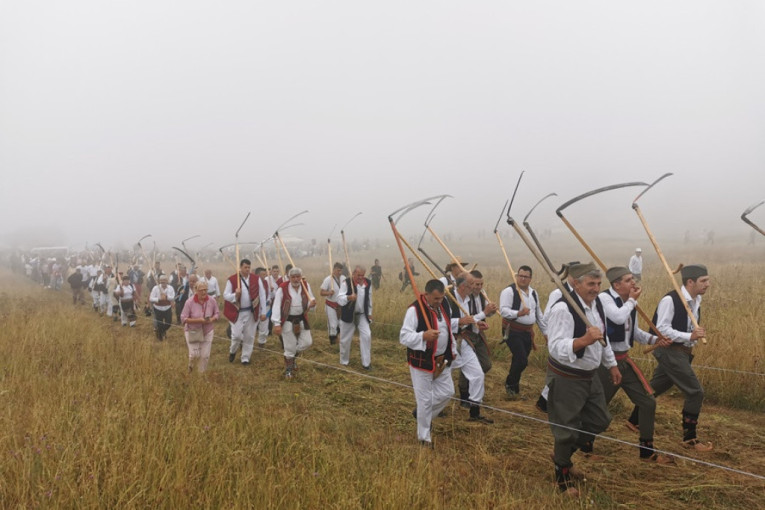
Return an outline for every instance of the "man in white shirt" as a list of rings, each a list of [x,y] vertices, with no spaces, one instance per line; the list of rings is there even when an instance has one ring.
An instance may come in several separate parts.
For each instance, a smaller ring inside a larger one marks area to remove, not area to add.
[[[653,395],[654,391],[640,369],[629,357],[629,352],[635,341],[645,345],[652,345],[658,342],[659,338],[639,328],[637,320],[637,301],[643,290],[638,286],[628,268],[616,266],[608,269],[606,275],[611,287],[599,295],[606,317],[607,335],[622,377],[621,386],[612,385],[610,374],[602,364],[598,373],[604,389],[606,404],[610,403],[619,389],[623,389],[630,400],[639,408],[640,438],[639,456],[641,460],[663,464],[674,463],[673,459],[655,452],[653,445],[656,401]],[[671,342],[666,338],[659,342],[659,346],[667,346]],[[633,431],[636,427],[628,421],[628,425]]]
[[[229,353],[229,363],[234,361],[238,350],[241,345],[241,365],[249,365],[254,345],[256,331],[259,320],[266,320],[266,298],[264,286],[258,277],[251,272],[251,262],[247,259],[242,259],[240,263],[239,274],[235,274],[228,278],[223,295],[224,299],[224,315],[230,322],[232,335]]]
[[[443,410],[454,393],[454,387],[451,375],[451,362],[456,356],[450,318],[450,308],[443,304],[445,287],[439,280],[435,279],[426,282],[425,293],[407,308],[399,338],[400,343],[407,348],[407,357],[412,384],[417,405],[413,413],[417,423],[417,436],[421,445],[432,448],[431,427],[432,419]]]
[[[700,304],[703,296],[711,284],[707,269],[704,265],[689,265],[682,268],[681,275],[683,282],[681,289],[682,297],[675,290],[671,291],[660,300],[653,318],[658,330],[672,342],[668,347],[656,349],[653,354],[658,363],[650,383],[655,392],[656,397],[664,393],[673,386],[677,386],[683,393],[685,397],[682,413],[683,443],[685,447],[701,452],[707,452],[713,449],[712,442],[701,442],[697,437],[696,428],[703,400],[703,389],[691,366],[693,357],[692,350],[698,340],[706,335],[704,327],[695,328],[682,302],[687,302],[698,324],[701,315]],[[639,425],[642,434],[643,425],[641,421]]]
[[[527,264],[519,267],[516,276],[518,284],[513,283],[502,291],[499,302],[500,306],[500,314],[503,319],[503,338],[512,353],[512,360],[505,383],[506,393],[510,399],[520,399],[520,378],[528,363],[528,358],[532,350],[536,348],[534,342],[534,324],[538,325],[544,336],[546,332],[546,325],[539,301],[538,295],[534,289],[530,287],[533,274],[532,270]]]
[[[598,297],[601,281],[601,273],[592,262],[570,268],[570,275],[574,280],[574,292],[572,296],[577,308],[562,299],[553,305],[547,318],[547,327],[549,350],[547,377],[549,390],[548,411],[550,422],[567,428],[551,425],[554,441],[554,459],[556,480],[560,490],[570,496],[578,496],[579,492],[573,485],[571,455],[577,448],[588,454],[592,449],[592,435],[599,434],[607,428],[611,420],[605,401],[603,387],[596,372],[602,363],[608,369],[614,385],[621,384],[621,374],[610,346],[607,342],[605,313]],[[572,429],[579,429],[587,432],[583,435]],[[578,314],[583,313],[587,319],[586,323]],[[606,341],[606,346],[601,345],[600,341]]]
[[[350,361],[351,344],[354,332],[358,327],[362,368],[368,371],[371,367],[371,330],[370,326],[372,319],[372,291],[371,280],[365,277],[366,268],[358,264],[354,269],[350,279],[344,279],[338,292],[337,303],[341,308],[340,339],[339,351],[340,357],[340,364],[347,366]]]
[[[452,365],[453,369],[459,368],[468,383],[468,400],[470,412],[469,420],[491,425],[494,421],[480,414],[481,405],[485,392],[485,376],[483,368],[476,353],[475,342],[480,341],[480,332],[489,328],[485,320],[486,312],[482,310],[470,315],[470,307],[471,295],[474,285],[475,278],[469,273],[463,271],[455,278],[454,296],[456,303],[449,299],[449,304],[451,308],[451,329],[458,346],[459,355]]]
[[[159,276],[159,283],[153,287],[150,293],[149,301],[152,305],[154,314],[154,321],[155,331],[158,341],[164,340],[167,332],[172,324],[172,304],[175,297],[175,293],[173,287],[168,284],[168,276],[163,274]]]
[[[289,280],[281,283],[275,294],[272,311],[273,332],[277,335],[281,335],[284,348],[285,370],[285,379],[291,379],[297,369],[296,357],[312,345],[312,339],[307,312],[315,307],[316,302],[309,285],[303,278],[303,274],[301,268],[293,267],[288,272]]]
[[[342,274],[343,264],[337,261],[333,266],[331,274],[325,278],[320,287],[320,295],[325,298],[325,310],[327,317],[328,334],[330,345],[334,345],[340,332],[339,316],[340,312],[340,305],[338,305],[338,298],[340,294],[342,285],[346,279]]]
[[[636,248],[635,253],[630,259],[628,264],[628,268],[632,274],[636,282],[638,283],[641,281],[643,261],[642,260],[642,252],[641,248]]]
[[[212,271],[210,269],[206,269],[204,273],[204,278],[207,283],[208,289],[208,296],[212,297],[217,299],[221,294],[221,293],[218,281],[216,277],[212,275]]]

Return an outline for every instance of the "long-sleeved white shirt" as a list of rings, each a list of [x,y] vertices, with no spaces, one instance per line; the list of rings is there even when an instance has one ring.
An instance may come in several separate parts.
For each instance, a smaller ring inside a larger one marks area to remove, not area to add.
[[[259,302],[257,307],[253,308],[253,313],[257,315],[267,315],[267,305],[266,294],[263,281],[261,279],[258,286],[258,296]],[[250,297],[250,293],[246,285],[246,280],[243,276],[242,281],[242,290],[239,305],[240,309],[246,309],[251,308],[253,304]],[[224,300],[237,305],[236,294],[230,280],[227,280],[226,286],[223,295]],[[256,276],[255,281],[259,280]]]
[[[632,255],[630,259],[628,264],[628,268],[632,274],[640,275],[642,272],[642,256]]]
[[[423,332],[416,332],[418,323],[417,314],[414,307],[410,306],[407,310],[400,333],[399,339],[401,344],[408,348],[419,351],[426,351],[427,347],[426,343],[423,339]],[[438,327],[439,335],[434,348],[434,352],[436,356],[440,355],[445,353],[449,336],[449,332],[445,317],[441,316],[438,320]],[[420,306],[416,304],[413,306]]]
[[[221,293],[218,281],[215,276],[211,276],[210,278],[206,280],[208,288],[208,296],[218,297]]]
[[[549,353],[552,358],[564,365],[581,370],[593,370],[599,367],[602,362],[608,369],[617,365],[612,349],[608,343],[604,348],[598,341],[586,347],[583,357],[578,359],[573,349],[574,337],[574,320],[566,302],[554,304],[547,319],[548,347]],[[605,324],[601,320],[594,303],[592,307],[584,305],[584,312],[590,324],[599,328],[601,332],[605,332]],[[579,297],[580,301],[584,301]]]
[[[679,331],[672,328],[672,321],[675,312],[674,303],[671,296],[664,296],[660,301],[657,308],[657,328],[662,334],[676,343],[680,343],[688,347],[696,346],[697,340],[691,340],[691,332],[693,328],[690,316],[688,318],[686,331]],[[698,295],[694,301],[684,286],[681,289],[682,293],[682,297],[689,305],[697,321],[699,317],[699,310],[702,296]]]
[[[287,315],[300,315],[304,313],[302,302],[302,285],[296,288],[289,284],[287,288],[291,298],[290,308]],[[274,324],[279,325],[282,323],[281,310],[283,299],[283,290],[280,286],[276,292],[272,307],[271,319]],[[315,299],[312,292],[310,285],[306,283],[309,298],[309,302]]]
[[[637,301],[632,298],[628,298],[621,307],[617,306],[615,299],[619,297],[612,287],[605,292],[600,294],[601,303],[603,304],[605,314],[608,320],[616,324],[624,327],[625,337],[625,342],[615,342],[610,338],[611,347],[614,352],[625,352],[630,349],[629,340],[633,326],[635,329],[634,340],[642,344],[648,345],[656,342],[657,337],[639,328],[637,324],[633,324],[631,313],[637,305]]]
[[[354,313],[363,313],[364,311],[363,304],[364,306],[364,301],[367,291],[369,294],[369,305],[368,314],[371,318],[373,303],[371,286],[366,285],[366,281],[362,281],[362,285],[355,285],[356,294],[356,298],[354,310]],[[348,302],[348,283],[352,279],[344,279],[338,292],[337,302],[339,306],[344,307]]]
[[[334,303],[338,303],[338,298],[342,284],[345,282],[346,278],[343,274],[338,278],[336,278],[330,274],[323,281],[320,287],[320,289],[324,291],[328,291],[333,290],[332,294],[324,297],[326,300]]]
[[[547,317],[552,307],[562,296],[561,292],[557,287],[549,294],[548,299],[543,315]],[[567,281],[563,283],[564,287],[570,291],[573,290],[570,284]]]
[[[501,291],[499,302],[499,311],[501,316],[507,320],[511,320],[523,325],[529,326],[537,323],[543,335],[547,335],[547,325],[545,315],[542,311],[540,306],[532,295],[533,288],[529,286],[527,291],[519,290],[523,296],[523,300],[530,311],[530,313],[524,316],[519,316],[518,311],[511,308],[515,294],[514,290],[510,285]],[[560,290],[556,291],[560,294]]]
[[[156,309],[161,311],[165,311],[171,308],[172,304],[164,305],[160,305],[156,304],[160,301],[160,294],[163,293],[166,295],[166,299],[172,302],[175,297],[175,292],[172,286],[168,285],[164,287],[160,286],[163,284],[158,284],[153,287],[150,294],[149,301],[153,304]]]
[[[462,308],[469,312],[471,307],[470,304],[471,298],[471,294],[469,294],[464,298],[457,292],[454,293],[455,297]],[[451,320],[452,331],[456,333],[459,329],[459,319],[465,315],[461,309],[457,308],[456,312],[460,312],[458,314],[453,312],[454,314]],[[485,318],[485,313],[481,311],[471,315],[476,322],[486,319]],[[475,324],[470,325],[470,330],[474,333],[479,333],[479,327]]]

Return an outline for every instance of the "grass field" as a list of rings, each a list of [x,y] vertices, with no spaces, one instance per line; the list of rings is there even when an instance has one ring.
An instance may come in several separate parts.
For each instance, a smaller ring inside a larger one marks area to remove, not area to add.
[[[168,342],[156,343],[148,319],[140,318],[138,328],[122,328],[85,307],[73,307],[68,293],[41,289],[30,281],[2,270],[5,285],[0,298],[0,347],[0,395],[4,402],[0,438],[0,500],[5,508],[389,508],[762,508],[765,504],[765,481],[681,460],[675,468],[654,467],[639,462],[634,447],[601,439],[595,449],[606,457],[600,464],[574,457],[576,465],[588,472],[582,499],[565,503],[552,484],[551,431],[533,405],[544,378],[545,347],[533,355],[521,385],[529,401],[505,402],[503,384],[509,362],[508,349],[497,345],[498,319],[491,320],[494,367],[487,377],[486,414],[496,420],[492,427],[467,422],[467,411],[454,404],[434,424],[435,451],[420,450],[411,413],[413,402],[404,350],[397,341],[398,325],[413,294],[399,294],[399,261],[390,249],[383,254],[354,253],[351,262],[381,258],[388,278],[375,296],[372,371],[362,373],[355,342],[349,370],[339,368],[336,346],[329,346],[322,312],[312,314],[314,346],[301,360],[299,376],[284,382],[278,340],[270,336],[267,349],[255,353],[251,367],[228,363],[224,321],[218,324],[209,371],[203,375],[186,372],[186,347],[178,327],[170,330]],[[700,437],[715,442],[716,451],[702,456],[679,447],[681,399],[675,390],[658,399],[656,447],[765,477],[765,377],[716,369],[762,373],[765,356],[762,272],[754,247],[734,258],[723,249],[711,250],[688,262],[707,262],[714,282],[702,305],[710,344],[697,350],[696,369],[707,393],[699,427]],[[654,263],[646,273],[642,305],[650,314],[669,285]],[[638,439],[622,425],[632,407],[621,393],[610,406],[614,419],[606,435],[632,443]],[[495,299],[509,278],[495,252],[484,268],[489,294]],[[299,260],[317,294],[327,260]],[[535,265],[535,284],[544,300],[551,287]],[[633,354],[650,377],[654,363],[637,349]],[[473,261],[481,257],[468,247],[462,254]],[[230,271],[221,265],[213,268],[220,279]]]

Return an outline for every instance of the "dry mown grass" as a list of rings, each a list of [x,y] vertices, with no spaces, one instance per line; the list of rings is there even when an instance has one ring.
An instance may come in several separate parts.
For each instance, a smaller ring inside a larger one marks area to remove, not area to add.
[[[266,351],[256,353],[250,368],[226,362],[227,341],[216,340],[208,374],[186,374],[186,347],[177,328],[162,345],[153,341],[149,323],[143,319],[135,329],[122,328],[82,307],[74,309],[66,295],[41,290],[5,272],[6,289],[0,300],[2,359],[0,363],[0,394],[6,406],[0,424],[1,501],[4,507],[168,508],[555,508],[564,504],[552,486],[551,435],[547,425],[496,411],[486,411],[497,421],[492,427],[468,423],[466,411],[454,405],[434,425],[435,451],[423,451],[416,444],[412,390],[386,381],[410,384],[402,350],[395,337],[403,309],[412,296],[398,294],[397,268],[376,297],[372,373],[362,375],[355,344],[350,371],[338,371],[337,348],[328,345],[321,312],[314,315],[314,346],[306,355],[296,380],[283,382],[278,341],[271,337]],[[570,507],[685,508],[697,507],[756,508],[765,506],[765,482],[682,461],[674,468],[659,468],[639,463],[634,448],[600,439],[596,447],[607,459],[598,465],[574,458],[589,474],[581,501],[564,503]],[[718,447],[704,459],[765,476],[765,378],[699,370],[707,394],[699,431]],[[747,297],[762,295],[759,265],[710,262],[713,275],[730,275],[732,291],[717,277],[703,309],[711,345],[698,350],[697,364],[762,372],[761,300]],[[507,402],[501,398],[509,358],[506,348],[494,346],[495,367],[487,376],[487,405],[540,418],[532,403],[543,382],[544,354],[536,353],[522,383],[529,401]],[[656,446],[684,454],[679,447],[681,399],[674,393],[658,400]],[[637,438],[621,426],[631,407],[622,394],[612,404],[613,423],[607,434],[633,443]],[[667,287],[658,275],[648,275],[643,303],[650,312]],[[507,277],[499,265],[486,271],[493,298]],[[324,261],[302,261],[316,289]],[[542,297],[550,290],[536,274]],[[220,323],[216,330],[221,337],[226,325]],[[643,361],[649,375],[653,364]],[[497,338],[496,323],[490,336]]]

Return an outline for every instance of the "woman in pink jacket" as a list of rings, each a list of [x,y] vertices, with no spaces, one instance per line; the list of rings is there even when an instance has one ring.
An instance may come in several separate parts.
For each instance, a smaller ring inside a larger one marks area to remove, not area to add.
[[[194,297],[187,300],[181,313],[181,317],[189,352],[189,372],[193,371],[193,359],[199,359],[198,368],[200,373],[205,371],[209,360],[214,332],[214,323],[219,317],[219,310],[216,300],[207,296],[207,282],[200,282],[196,285]]]

